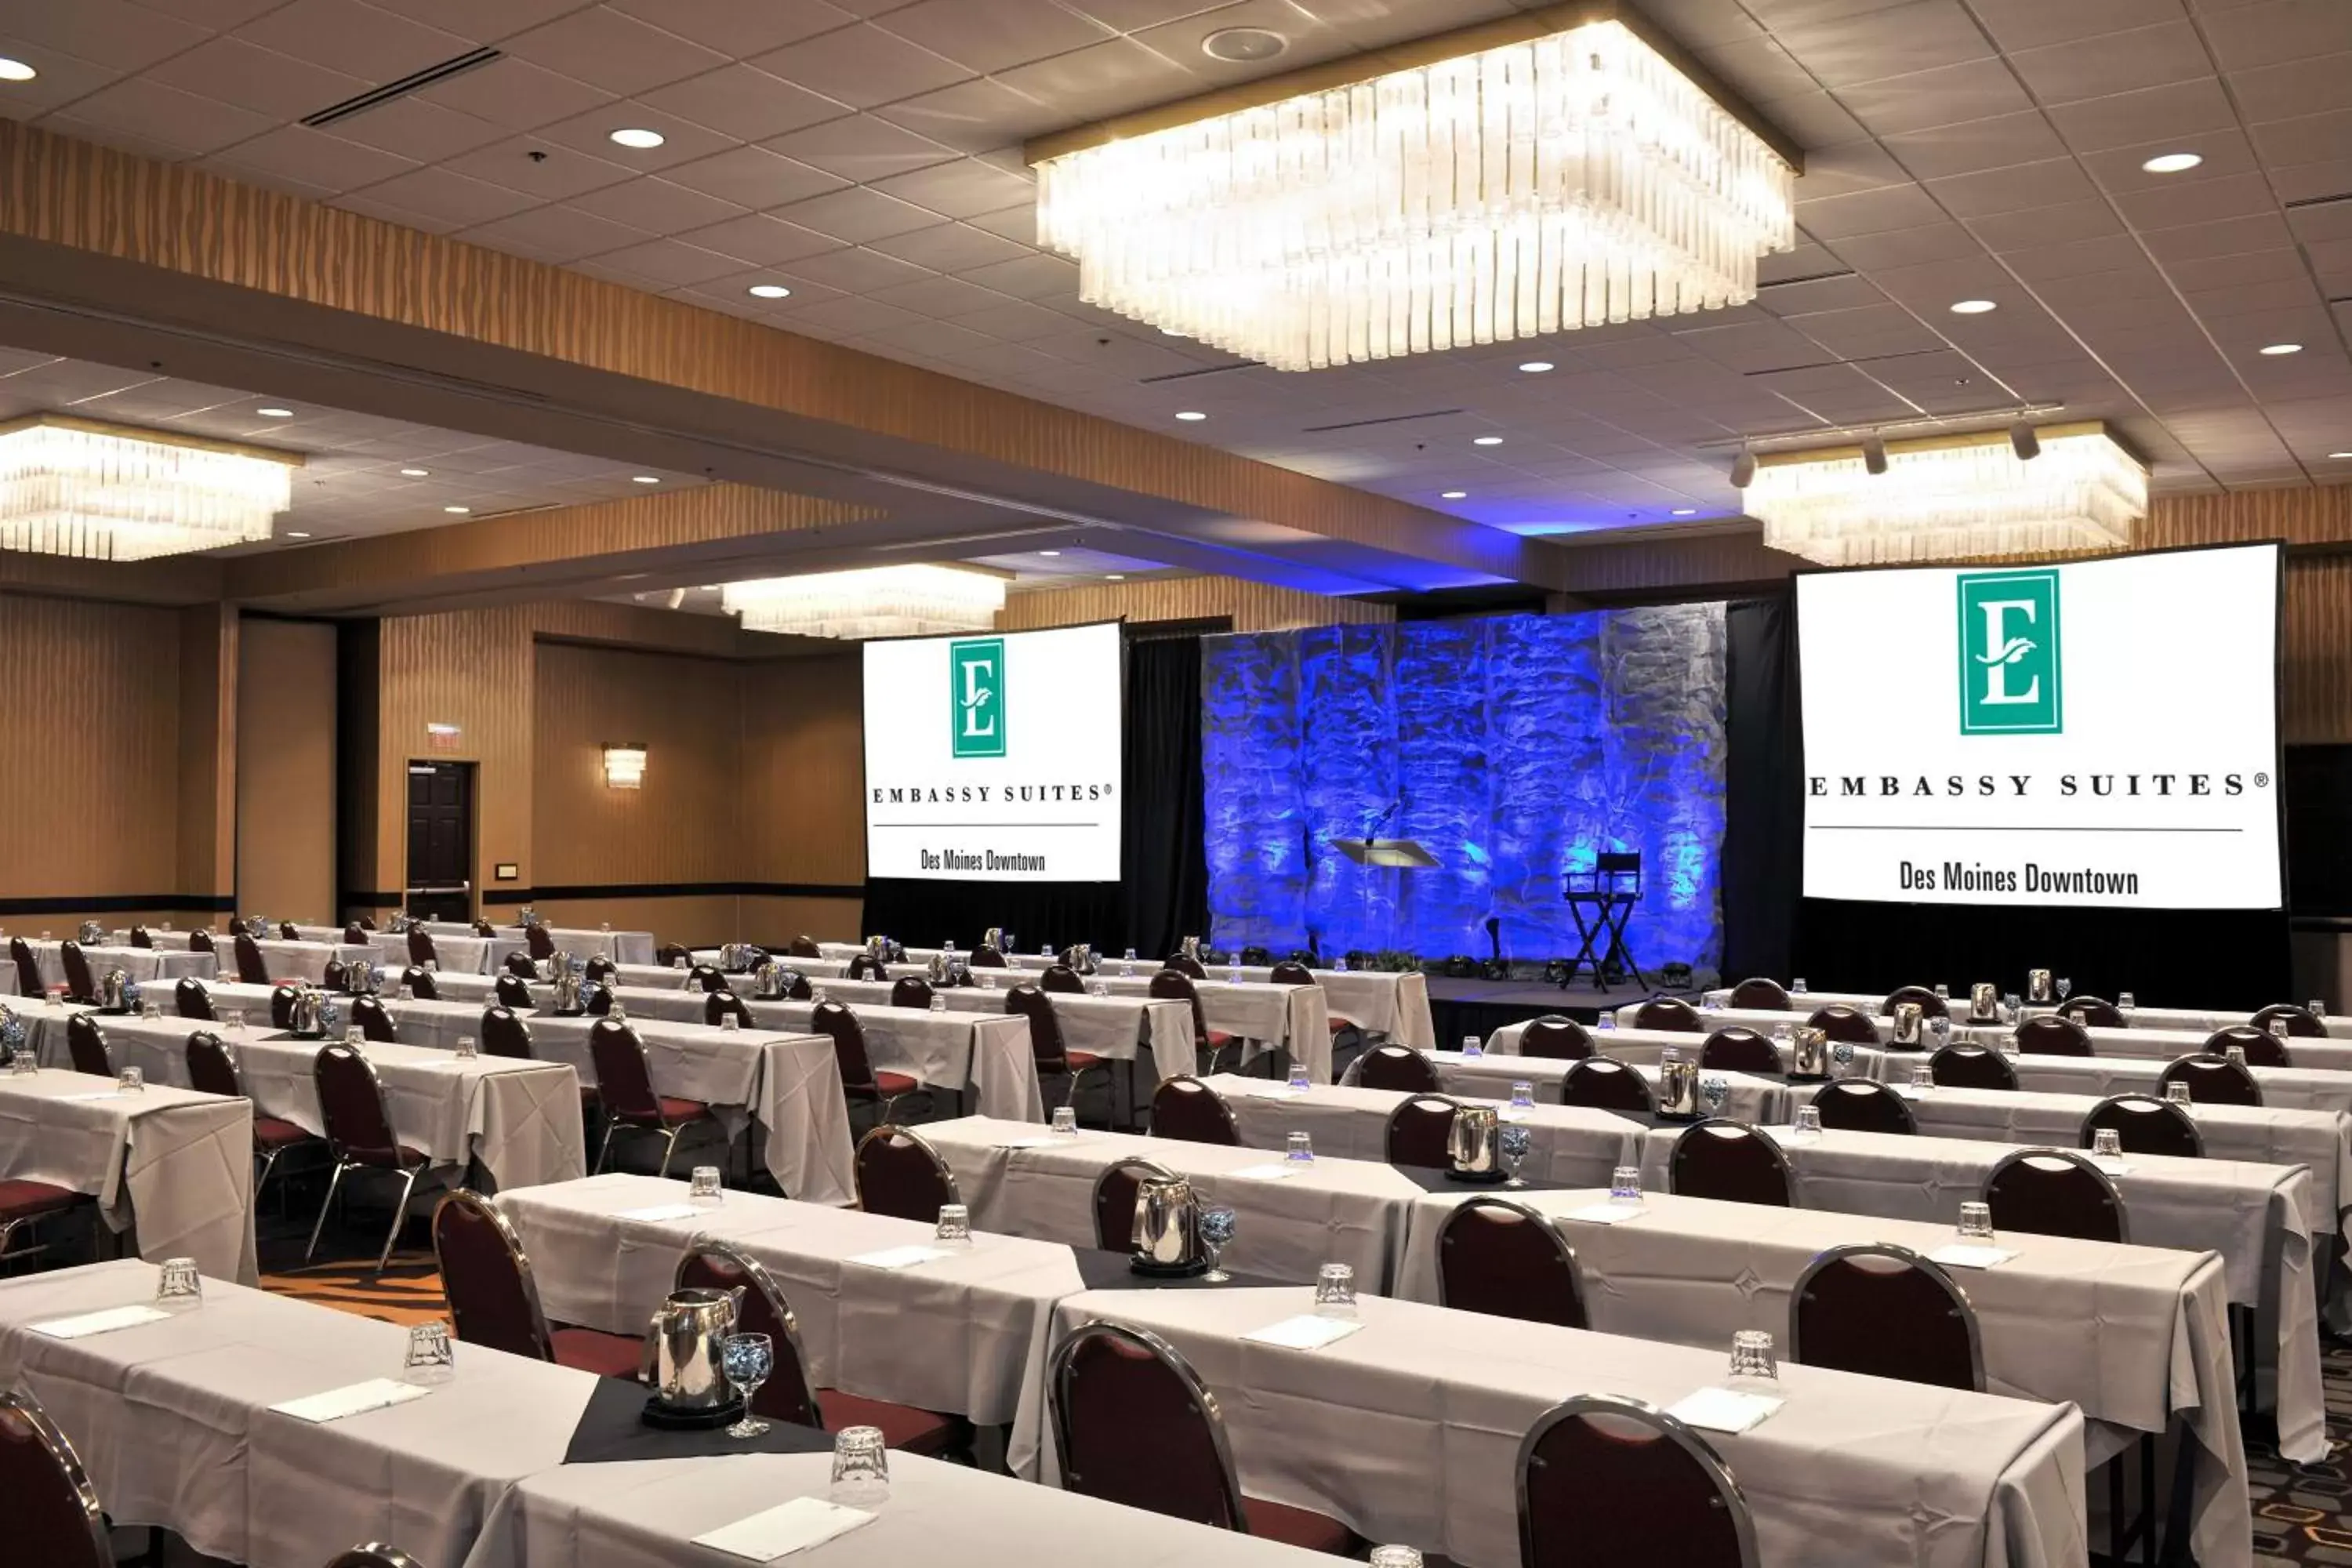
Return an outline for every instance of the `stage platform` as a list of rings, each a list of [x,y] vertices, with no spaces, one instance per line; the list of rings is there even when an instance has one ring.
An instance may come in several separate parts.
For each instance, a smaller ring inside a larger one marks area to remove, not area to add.
[[[1630,980],[1605,992],[1582,981],[1566,989],[1537,980],[1490,981],[1481,978],[1453,978],[1432,974],[1427,981],[1435,1035],[1440,1047],[1452,1047],[1466,1034],[1486,1035],[1500,1026],[1549,1014],[1564,1015],[1590,1026],[1603,1008],[1612,1009],[1654,994]]]

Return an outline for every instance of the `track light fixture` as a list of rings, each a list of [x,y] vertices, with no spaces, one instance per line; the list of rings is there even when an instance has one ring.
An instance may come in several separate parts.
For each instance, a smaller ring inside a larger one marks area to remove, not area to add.
[[[1753,483],[1757,469],[1757,458],[1750,447],[1743,446],[1735,459],[1730,471],[1730,481],[1735,488],[1744,490]]]
[[[2020,419],[2010,426],[2009,438],[2013,453],[2020,461],[2029,461],[2040,456],[2041,446],[2037,431],[2029,420]]]
[[[1875,433],[1865,438],[1862,445],[1865,471],[1874,476],[1881,476],[1888,471],[1888,459],[1885,440]]]

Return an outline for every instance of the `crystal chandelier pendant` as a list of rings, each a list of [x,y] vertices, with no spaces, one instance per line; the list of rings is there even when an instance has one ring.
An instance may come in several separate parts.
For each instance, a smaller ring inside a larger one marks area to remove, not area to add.
[[[1004,603],[1004,579],[981,572],[946,565],[915,564],[739,582],[721,585],[721,604],[746,629],[853,640],[992,629]]]
[[[42,415],[0,426],[0,549],[101,560],[131,562],[269,540],[274,516],[290,507],[292,468],[302,464],[302,456],[50,415]]]
[[[1628,24],[1612,18],[1474,49],[1494,28],[1466,29],[1464,53],[1369,79],[1058,152],[1065,136],[1033,144],[1040,242],[1077,260],[1086,301],[1287,371],[1308,369],[1740,305],[1755,298],[1759,257],[1792,247],[1794,160],[1720,104]]]

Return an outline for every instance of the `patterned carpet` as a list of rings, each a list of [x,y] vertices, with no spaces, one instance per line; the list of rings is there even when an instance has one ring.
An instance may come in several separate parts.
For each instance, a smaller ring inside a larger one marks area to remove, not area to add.
[[[2294,1465],[2283,1460],[2270,1444],[2268,1423],[2258,1418],[2250,1423],[2247,1446],[2254,1527],[2255,1568],[2281,1568],[2287,1564],[2352,1565],[2352,1481],[2347,1481],[2346,1450],[2352,1438],[2352,1345],[2323,1338],[2323,1369],[2331,1441],[2329,1457],[2320,1464]]]
[[[267,1290],[404,1326],[447,1316],[439,1279],[430,1256],[395,1255],[390,1267],[382,1276],[374,1273],[373,1256],[292,1268],[283,1272],[264,1273],[261,1283]]]

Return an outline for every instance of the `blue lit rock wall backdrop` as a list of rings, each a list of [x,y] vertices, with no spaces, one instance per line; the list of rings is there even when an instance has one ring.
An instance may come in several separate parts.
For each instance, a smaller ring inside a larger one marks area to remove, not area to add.
[[[1645,969],[1676,960],[1712,969],[1720,952],[1718,873],[1725,782],[1723,606],[1705,605],[1550,616],[1517,616],[1207,637],[1203,645],[1205,831],[1214,944],[1292,948],[1315,932],[1324,952],[1400,947],[1429,957],[1487,952],[1484,921],[1499,917],[1505,954],[1535,961],[1574,953],[1578,943],[1562,879],[1602,849],[1640,849],[1646,891],[1628,933]],[[1437,869],[1402,872],[1359,868],[1332,847],[1333,838],[1360,837],[1400,797],[1403,804],[1380,835],[1420,839],[1442,863]]]

